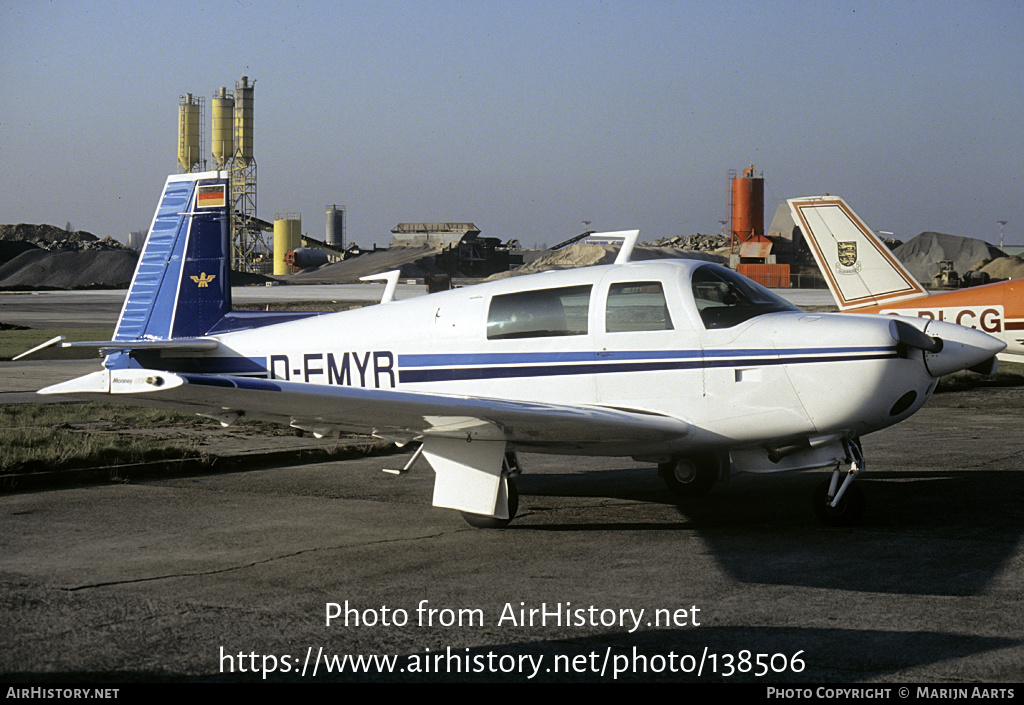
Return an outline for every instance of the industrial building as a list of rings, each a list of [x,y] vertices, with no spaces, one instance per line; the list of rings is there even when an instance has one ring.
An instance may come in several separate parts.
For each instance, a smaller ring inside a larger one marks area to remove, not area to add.
[[[239,271],[259,271],[268,268],[260,265],[271,250],[265,234],[273,228],[257,218],[257,167],[253,144],[254,98],[255,81],[250,82],[248,76],[242,76],[241,80],[235,82],[234,92],[222,86],[212,95],[211,134],[211,148],[212,163],[209,167],[204,155],[201,126],[205,119],[205,99],[187,93],[179,98],[179,117],[177,162],[180,173],[205,171],[209,168],[229,172],[232,219],[232,267]]]
[[[323,241],[303,235],[301,214],[294,212],[277,213],[272,224],[257,217],[257,166],[253,141],[254,92],[255,82],[244,76],[234,85],[234,92],[223,86],[213,93],[210,104],[210,163],[205,156],[202,126],[206,119],[206,98],[188,93],[179,97],[177,162],[179,174],[209,170],[228,171],[231,197],[232,268],[237,271],[282,275],[344,259],[362,253],[359,248],[346,244],[346,206],[335,204],[327,206]],[[401,223],[392,230],[392,247],[429,247],[439,251],[439,264],[447,270],[489,275],[522,260],[509,253],[510,245],[493,238],[479,238],[480,230],[472,223]]]
[[[778,231],[766,235],[764,225],[764,175],[757,175],[753,164],[738,177],[733,169],[729,171],[731,223],[730,236],[729,267],[765,286],[776,288],[790,288],[793,284],[792,276],[800,271],[794,259],[794,250],[791,230],[788,237]]]
[[[391,230],[393,237],[392,246],[401,246],[414,247],[427,246],[437,248],[443,248],[458,244],[467,235],[480,235],[480,229],[470,222],[463,223],[400,223]]]

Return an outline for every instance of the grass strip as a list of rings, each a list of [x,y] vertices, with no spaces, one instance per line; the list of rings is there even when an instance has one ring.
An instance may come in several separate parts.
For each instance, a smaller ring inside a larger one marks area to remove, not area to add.
[[[0,406],[0,475],[9,474],[139,463],[163,460],[202,457],[202,452],[187,439],[177,439],[133,433],[138,430],[172,425],[178,428],[196,427],[215,423],[197,416],[152,409],[128,408],[106,404],[90,403],[65,404],[21,404]]]
[[[81,328],[41,329],[21,328],[0,330],[0,360],[10,360],[15,356],[20,354],[59,335],[65,336],[68,341],[109,341],[113,333],[113,328]],[[82,357],[100,359],[95,350],[83,351]]]

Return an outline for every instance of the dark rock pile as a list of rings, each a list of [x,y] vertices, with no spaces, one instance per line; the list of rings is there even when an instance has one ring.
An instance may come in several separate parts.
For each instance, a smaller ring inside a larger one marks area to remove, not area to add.
[[[668,247],[703,252],[713,252],[730,246],[729,235],[694,234],[689,236],[678,236],[657,241],[653,246],[662,247]]]
[[[70,231],[50,225],[21,224],[0,226],[0,288],[52,288],[125,287],[130,283],[138,257],[137,253],[110,237],[101,239],[85,231]]]

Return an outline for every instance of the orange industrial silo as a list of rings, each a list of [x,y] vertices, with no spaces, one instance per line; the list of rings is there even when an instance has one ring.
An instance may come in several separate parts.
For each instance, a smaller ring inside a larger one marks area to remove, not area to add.
[[[744,173],[742,177],[736,177],[732,179],[731,197],[732,221],[732,236],[739,242],[744,242],[752,238],[764,235],[764,178],[754,176],[755,170],[752,164]]]

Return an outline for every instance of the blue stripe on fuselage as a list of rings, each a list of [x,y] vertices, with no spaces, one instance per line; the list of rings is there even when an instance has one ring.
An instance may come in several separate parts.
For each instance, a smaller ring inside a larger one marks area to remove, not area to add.
[[[398,363],[401,368],[427,368],[443,366],[476,366],[494,364],[516,364],[589,362],[607,360],[670,359],[712,357],[822,355],[893,351],[893,347],[861,347],[851,346],[834,348],[799,348],[778,350],[773,348],[730,350],[725,349],[697,350],[654,350],[608,351],[546,352],[399,354]]]
[[[798,348],[779,351],[765,349],[730,350],[604,351],[541,353],[471,353],[399,355],[398,384],[434,382],[524,378],[737,367],[768,366],[893,359],[897,356],[897,348],[891,347]],[[186,375],[190,373],[264,376],[267,372],[267,357],[221,357],[187,358],[161,358],[160,367]],[[155,359],[147,361],[148,354],[137,354],[143,367],[155,366]]]
[[[802,348],[777,351],[768,349],[687,351],[592,351],[565,353],[511,353],[399,355],[399,383],[408,383],[555,376],[692,369],[755,365],[760,366],[833,362],[847,362],[893,358],[898,354],[895,347]]]
[[[701,351],[637,351],[607,352],[584,351],[580,352],[533,352],[511,353],[463,353],[441,354],[405,354],[397,356],[399,367],[410,368],[428,368],[444,366],[476,366],[498,364],[565,363],[580,362],[591,362],[613,356],[619,359],[650,359],[654,357],[667,358],[700,357]]]

